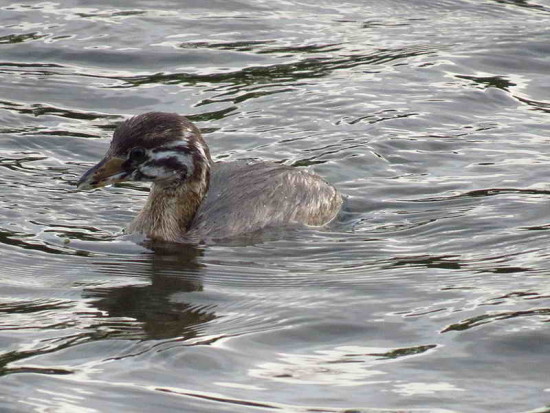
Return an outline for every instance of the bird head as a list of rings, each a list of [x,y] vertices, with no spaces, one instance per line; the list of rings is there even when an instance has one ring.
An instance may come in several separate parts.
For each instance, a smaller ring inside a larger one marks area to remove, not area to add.
[[[90,189],[125,181],[141,181],[168,184],[193,180],[205,180],[208,174],[211,160],[208,148],[198,128],[185,118],[173,113],[151,112],[136,116],[127,120],[117,127],[114,133],[109,150],[101,161],[87,171],[80,179],[77,184],[78,189]]]

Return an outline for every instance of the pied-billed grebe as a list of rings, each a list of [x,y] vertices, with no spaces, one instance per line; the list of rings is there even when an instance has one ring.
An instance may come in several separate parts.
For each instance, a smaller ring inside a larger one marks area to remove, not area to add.
[[[150,112],[128,119],[115,130],[110,147],[103,160],[86,172],[77,183],[79,189],[89,189],[124,181],[147,181],[153,183],[145,206],[127,228],[127,233],[140,233],[154,240],[175,241],[219,239],[256,231],[266,227],[277,227],[289,224],[303,224],[311,226],[321,226],[333,220],[340,210],[342,199],[335,188],[318,176],[290,167],[273,163],[221,162],[212,162],[208,148],[198,128],[184,117],[172,113]]]

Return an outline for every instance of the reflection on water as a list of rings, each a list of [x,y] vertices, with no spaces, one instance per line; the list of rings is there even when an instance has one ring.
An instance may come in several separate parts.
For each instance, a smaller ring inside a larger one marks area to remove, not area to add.
[[[75,1],[0,4],[0,263],[0,395],[0,411],[134,411],[147,410],[208,412],[277,411],[543,412],[548,410],[548,270],[548,86],[548,5],[534,1],[372,2],[219,2],[135,1],[127,6]],[[120,234],[144,203],[148,187],[130,183],[91,193],[75,192],[75,180],[104,153],[114,128],[124,117],[152,110],[184,113],[203,129],[215,160],[265,159],[315,171],[339,188],[347,200],[339,220],[326,229],[270,230],[215,245],[156,245]]]
[[[84,288],[83,298],[90,300],[89,304],[99,310],[104,321],[105,327],[113,331],[115,337],[127,339],[161,339],[178,337],[189,339],[197,335],[201,325],[216,318],[214,308],[202,307],[172,299],[173,295],[187,292],[202,291],[201,268],[203,267],[197,260],[201,255],[201,251],[197,247],[187,246],[166,245],[155,249],[147,256],[147,260],[114,262],[110,264],[94,263],[100,266],[100,271],[105,273],[132,274],[141,274],[151,280],[143,284],[106,287]],[[118,326],[113,326],[113,319],[120,319]],[[133,322],[125,321],[129,319]]]

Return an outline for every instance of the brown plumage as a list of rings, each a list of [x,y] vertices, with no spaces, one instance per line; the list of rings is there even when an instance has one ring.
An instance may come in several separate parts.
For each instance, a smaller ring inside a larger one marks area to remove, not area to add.
[[[227,162],[213,163],[207,146],[198,129],[185,118],[176,114],[153,112],[137,116],[122,123],[115,132],[109,149],[104,159],[83,175],[78,184],[78,188],[87,189],[127,180],[152,182],[150,194],[143,209],[127,228],[127,233],[141,233],[154,240],[183,242],[227,238],[260,230],[264,228],[296,224],[315,226],[325,225],[336,217],[342,204],[342,199],[335,188],[318,176],[294,168],[273,163]]]

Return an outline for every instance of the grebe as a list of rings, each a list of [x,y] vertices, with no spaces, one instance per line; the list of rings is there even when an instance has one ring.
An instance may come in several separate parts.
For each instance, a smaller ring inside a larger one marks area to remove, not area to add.
[[[268,227],[277,227],[290,224],[304,224],[310,226],[321,226],[328,223],[336,217],[342,205],[342,198],[335,188],[318,176],[291,167],[273,163],[225,162],[212,162],[208,147],[197,127],[184,117],[174,113],[150,112],[133,117],[120,124],[115,131],[109,148],[104,158],[81,177],[77,184],[78,189],[89,189],[124,181],[147,181],[153,183],[145,206],[127,228],[127,233],[140,233],[153,240],[184,242],[191,240],[202,241],[210,239],[222,239],[256,231]]]

